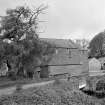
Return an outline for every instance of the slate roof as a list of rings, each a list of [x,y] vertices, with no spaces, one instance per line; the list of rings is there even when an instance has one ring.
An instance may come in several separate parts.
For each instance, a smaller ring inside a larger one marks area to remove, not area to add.
[[[72,65],[64,66],[60,66],[59,65],[66,64],[80,64],[80,61],[86,61],[86,59],[84,60],[85,57],[82,55],[82,58],[79,51],[81,49],[79,48],[78,47],[74,42],[71,41],[73,40],[61,39],[53,39],[45,38],[41,38],[41,40],[47,42],[51,44],[55,44],[57,48],[58,46],[58,48],[61,47],[68,48],[75,48],[78,50],[74,50],[72,51],[72,49],[71,50],[72,52],[73,53],[72,57],[70,59],[68,56],[68,52],[63,52],[62,54],[60,53],[61,54],[58,53],[53,55],[52,59],[49,63],[49,65],[57,65],[59,66],[49,66],[52,68],[50,68],[51,74],[56,74],[69,73],[69,72],[73,74],[71,75],[76,75],[80,74],[83,70],[84,66],[78,65]],[[86,70],[84,70],[84,73],[87,69],[87,67],[85,67]],[[62,53],[62,50],[63,49],[59,49],[59,51],[61,50]]]
[[[69,48],[77,48],[76,44],[71,40],[63,39],[55,39],[45,38],[41,38],[42,41],[45,41],[50,43],[51,44],[55,44],[56,46],[56,47]]]

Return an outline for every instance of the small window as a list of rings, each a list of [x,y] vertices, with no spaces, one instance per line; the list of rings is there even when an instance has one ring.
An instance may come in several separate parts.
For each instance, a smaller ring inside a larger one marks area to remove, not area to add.
[[[57,50],[56,48],[55,53],[58,54],[58,49]]]
[[[82,50],[82,54],[84,54],[84,50]]]
[[[84,50],[82,50],[81,49],[80,54],[84,54]]]
[[[67,49],[68,51],[69,58],[71,58],[71,50],[69,49]]]

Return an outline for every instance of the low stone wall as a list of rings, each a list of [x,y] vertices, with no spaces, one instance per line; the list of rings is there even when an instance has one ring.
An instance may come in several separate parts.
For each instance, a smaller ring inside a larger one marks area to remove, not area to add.
[[[96,83],[97,85],[98,81],[103,80],[105,80],[105,75],[101,76],[91,76],[87,77],[86,81],[87,85],[87,88],[91,90],[96,90]]]

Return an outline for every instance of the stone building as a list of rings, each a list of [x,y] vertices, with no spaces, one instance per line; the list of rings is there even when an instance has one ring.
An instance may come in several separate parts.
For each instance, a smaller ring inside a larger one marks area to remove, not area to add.
[[[68,73],[69,74],[72,76],[85,75],[89,74],[88,73],[88,66],[87,51],[84,51],[79,48],[74,42],[71,41],[73,40],[59,39],[53,39],[43,38],[42,40],[47,42],[51,44],[54,44],[56,49],[56,53],[54,53],[54,54],[48,65],[49,65],[48,67],[49,75],[66,74]],[[46,73],[46,70],[45,71]]]

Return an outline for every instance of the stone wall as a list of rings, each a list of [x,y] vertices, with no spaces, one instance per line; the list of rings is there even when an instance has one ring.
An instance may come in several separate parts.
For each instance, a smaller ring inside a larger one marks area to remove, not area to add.
[[[87,78],[86,81],[88,89],[92,90],[96,90],[96,83],[97,85],[98,81],[103,80],[105,80],[105,75],[101,76],[92,76]]]

